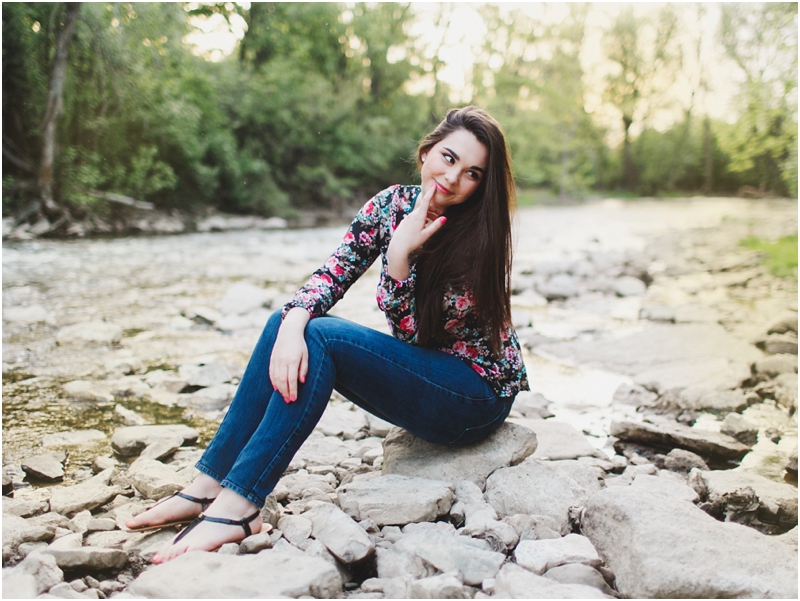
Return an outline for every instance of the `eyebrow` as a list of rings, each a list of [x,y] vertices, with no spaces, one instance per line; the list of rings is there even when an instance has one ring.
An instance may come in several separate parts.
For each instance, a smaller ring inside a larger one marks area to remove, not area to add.
[[[451,153],[456,159],[456,160],[460,160],[460,158],[458,154],[450,148],[446,147],[444,147],[444,149]],[[470,169],[478,171],[482,173],[484,173],[484,169],[480,167],[476,166],[471,166]]]

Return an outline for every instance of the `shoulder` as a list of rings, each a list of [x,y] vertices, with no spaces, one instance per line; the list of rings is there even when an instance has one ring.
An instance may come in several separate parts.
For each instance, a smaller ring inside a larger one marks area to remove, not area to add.
[[[420,186],[395,184],[379,192],[368,201],[368,205],[373,206],[380,210],[385,210],[393,212],[410,212],[412,206],[420,192]]]

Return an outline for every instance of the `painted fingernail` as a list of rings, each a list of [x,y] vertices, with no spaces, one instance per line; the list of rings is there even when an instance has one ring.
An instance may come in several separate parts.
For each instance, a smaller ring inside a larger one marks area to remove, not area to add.
[[[296,400],[296,396],[292,395],[290,398],[290,401],[293,402]]]
[[[305,376],[301,376],[300,378],[300,382],[303,383],[305,383]]]
[[[446,217],[441,217],[441,221],[443,224],[447,221]]]

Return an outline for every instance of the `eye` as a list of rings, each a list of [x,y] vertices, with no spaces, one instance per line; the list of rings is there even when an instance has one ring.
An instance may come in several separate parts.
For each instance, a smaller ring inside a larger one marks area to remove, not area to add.
[[[455,160],[453,156],[444,152],[443,155],[445,162],[446,162],[451,165],[454,164]]]
[[[477,181],[480,180],[480,173],[476,171],[472,170],[471,170],[467,172],[467,175],[472,179]]]

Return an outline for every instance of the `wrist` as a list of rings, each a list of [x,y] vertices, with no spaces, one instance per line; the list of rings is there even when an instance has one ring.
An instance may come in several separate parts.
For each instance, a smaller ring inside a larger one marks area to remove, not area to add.
[[[287,312],[280,327],[289,329],[303,331],[311,317],[307,310],[301,307],[294,307]]]

